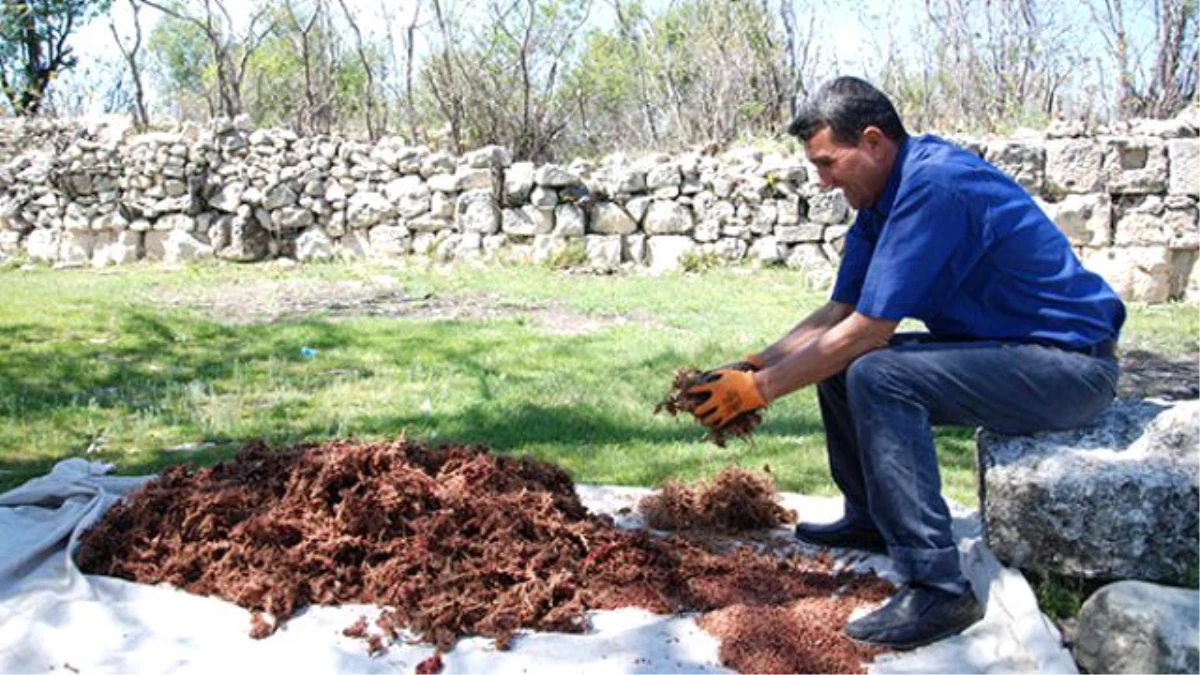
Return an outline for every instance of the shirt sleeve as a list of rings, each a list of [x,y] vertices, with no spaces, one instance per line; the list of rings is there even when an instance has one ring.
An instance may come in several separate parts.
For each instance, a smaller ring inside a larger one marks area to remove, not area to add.
[[[981,246],[969,247],[966,242],[981,240],[972,230],[980,226],[952,189],[916,175],[901,190],[884,225],[864,280],[856,308],[860,314],[887,320],[900,320],[907,317],[925,319],[937,315],[938,311],[960,288],[962,280],[981,255]]]
[[[857,305],[874,247],[874,241],[866,234],[864,218],[869,217],[861,212],[855,222],[847,232],[841,259],[838,266],[836,279],[831,299],[844,304]]]

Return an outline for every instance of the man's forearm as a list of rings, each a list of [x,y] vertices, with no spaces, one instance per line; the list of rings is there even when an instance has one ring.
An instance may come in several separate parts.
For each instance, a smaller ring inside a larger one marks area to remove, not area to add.
[[[851,362],[866,352],[886,346],[898,322],[873,319],[857,314],[852,314],[827,329],[809,331],[806,337],[765,369],[755,374],[755,383],[768,402],[845,370]]]
[[[784,360],[791,354],[798,352],[810,342],[842,321],[854,311],[851,305],[830,301],[813,312],[777,341],[758,354],[769,368]]]

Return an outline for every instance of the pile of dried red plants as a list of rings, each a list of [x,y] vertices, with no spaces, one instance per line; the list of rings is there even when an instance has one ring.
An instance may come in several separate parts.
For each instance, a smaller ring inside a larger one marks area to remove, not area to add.
[[[761,474],[736,467],[727,467],[710,480],[703,480],[690,487],[674,480],[663,483],[656,492],[642,499],[638,507],[647,526],[661,530],[683,530],[700,529],[731,532],[770,528],[796,522],[796,513],[783,507],[777,501],[778,493],[768,466]]]
[[[637,606],[659,613],[724,610],[705,620],[726,640],[721,657],[731,667],[764,673],[780,666],[792,672],[856,671],[875,653],[844,638],[838,631],[855,605],[885,598],[890,587],[874,577],[833,574],[823,561],[765,555],[743,547],[719,554],[678,538],[616,528],[609,517],[589,514],[579,501],[570,478],[558,467],[530,460],[493,455],[478,447],[454,446],[429,447],[399,439],[391,443],[338,442],[273,451],[258,443],[246,447],[232,460],[204,469],[171,468],[112,509],[84,537],[76,558],[82,570],[152,584],[166,582],[193,593],[220,597],[253,611],[252,635],[266,637],[303,606],[369,602],[385,608],[376,623],[391,639],[407,628],[443,650],[467,634],[490,636],[503,649],[519,628],[580,633],[588,628],[587,610]],[[784,640],[787,661],[777,661],[746,635],[761,621],[775,651]],[[371,651],[387,649],[378,635],[367,636],[365,625],[355,625],[346,633],[371,638]],[[789,634],[776,629],[780,611],[797,623]]]
[[[693,395],[686,394],[687,390],[694,385],[702,382],[707,373],[696,368],[688,366],[678,368],[674,375],[671,389],[654,408],[654,414],[664,411],[673,416],[681,412],[692,414],[704,402]],[[762,421],[761,412],[754,411],[738,415],[720,428],[707,427],[707,433],[705,440],[710,441],[720,447],[725,447],[727,439],[731,437],[739,437],[749,440],[753,431]]]

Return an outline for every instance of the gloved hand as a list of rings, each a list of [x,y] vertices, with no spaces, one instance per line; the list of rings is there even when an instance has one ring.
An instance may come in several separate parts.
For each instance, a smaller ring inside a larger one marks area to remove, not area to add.
[[[752,373],[730,368],[712,371],[701,378],[700,382],[690,387],[685,391],[685,395],[695,397],[700,402],[692,413],[704,424],[713,429],[719,429],[741,414],[765,408],[767,403],[754,381]]]

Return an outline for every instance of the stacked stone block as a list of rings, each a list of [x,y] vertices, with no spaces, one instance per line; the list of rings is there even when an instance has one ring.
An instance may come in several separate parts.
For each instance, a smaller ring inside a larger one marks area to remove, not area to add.
[[[101,134],[70,123],[0,121],[0,256],[20,255],[61,266],[122,264],[143,259],[172,263],[209,258],[250,263],[284,256],[301,261],[367,257],[424,257],[440,262],[475,259],[537,264],[572,252],[599,270],[633,267],[676,269],[691,259],[787,265],[802,271],[817,285],[831,282],[853,212],[838,192],[821,190],[801,153],[788,156],[743,149],[718,157],[693,153],[632,157],[622,154],[566,165],[513,162],[508,150],[493,145],[458,156],[388,138],[373,142],[336,137],[299,137],[290,131],[255,129],[243,118],[152,133]],[[1066,126],[1004,139],[955,139],[1010,174],[1037,199],[1091,267],[1103,274],[1127,300],[1155,302],[1200,295],[1197,267],[1200,146],[1195,123],[1150,122],[1090,135]]]

